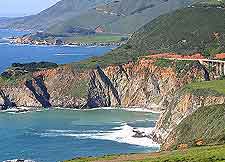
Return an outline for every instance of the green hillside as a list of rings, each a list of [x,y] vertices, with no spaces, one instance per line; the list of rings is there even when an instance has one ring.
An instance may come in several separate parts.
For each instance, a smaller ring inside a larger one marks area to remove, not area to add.
[[[158,50],[163,52],[167,52],[190,53],[201,52],[207,55],[214,50],[216,52],[220,52],[225,51],[224,43],[225,37],[225,30],[224,26],[225,22],[225,14],[224,9],[212,8],[201,8],[195,7],[193,8],[188,8],[179,10],[170,14],[163,15],[151,22],[146,25],[135,33],[128,43],[128,45],[132,47],[132,49],[137,49],[143,53],[145,53],[150,50]]]
[[[67,162],[224,162],[225,160],[225,145],[220,145],[222,146],[200,147],[194,148],[176,151],[168,152],[155,153],[151,154],[152,153],[146,154],[141,154],[121,155],[115,155],[96,158],[80,158],[72,160],[64,161]]]
[[[215,106],[204,107],[200,108],[190,116],[183,120],[176,128],[172,133],[172,139],[175,139],[173,145],[174,149],[175,147],[176,149],[179,144],[186,144],[191,147],[196,146],[196,142],[200,140],[202,141],[202,145],[207,145],[224,144],[225,142],[225,116],[224,118],[225,110],[225,105],[213,105]],[[170,135],[169,138],[170,140]]]
[[[78,25],[84,27],[94,28],[100,25],[106,32],[121,33],[131,33],[137,30],[142,26],[148,22],[161,15],[189,5],[191,0],[173,0],[169,1],[159,0],[144,0],[140,1],[134,0],[120,0],[118,1],[113,1],[110,3],[97,5],[95,8],[91,8],[87,11],[81,14],[70,19],[64,21],[61,24],[50,27],[50,31],[55,32],[59,32],[63,31],[67,28],[71,28]]]
[[[13,19],[7,22],[0,20],[0,27],[13,28],[29,29],[38,30],[47,30],[48,32],[59,33],[64,33],[74,28],[79,27],[94,29],[98,26],[101,26],[106,32],[119,33],[131,33],[139,29],[143,25],[161,15],[189,5],[191,4],[192,0],[138,0],[140,1],[134,0],[73,0],[62,0],[53,6],[36,15],[20,18]]]
[[[202,5],[200,6],[204,5],[208,5],[219,6],[224,6],[225,2],[225,0],[194,0],[193,3],[195,5]]]
[[[176,11],[172,13],[161,16],[157,18],[143,27],[134,34],[130,39],[127,44],[120,47],[105,55],[101,57],[95,57],[78,63],[74,63],[77,67],[82,68],[93,68],[98,64],[102,66],[106,66],[110,64],[118,64],[127,63],[128,61],[137,60],[141,56],[147,55],[151,54],[150,50],[154,50],[157,52],[175,52],[183,54],[187,54],[197,52],[201,52],[207,56],[217,53],[221,52],[225,52],[224,41],[225,43],[225,30],[224,26],[225,22],[225,14],[224,10],[215,8],[196,8],[187,8]],[[218,33],[215,38],[213,33]]]

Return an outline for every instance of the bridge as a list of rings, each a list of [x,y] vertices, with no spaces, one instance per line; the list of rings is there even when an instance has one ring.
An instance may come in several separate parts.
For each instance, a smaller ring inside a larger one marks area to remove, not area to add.
[[[225,76],[225,61],[220,60],[206,59],[197,59],[181,58],[166,58],[164,59],[174,60],[193,61],[197,61],[202,65],[204,65],[207,69],[208,67],[208,70],[214,71],[216,76],[218,77],[219,76]]]

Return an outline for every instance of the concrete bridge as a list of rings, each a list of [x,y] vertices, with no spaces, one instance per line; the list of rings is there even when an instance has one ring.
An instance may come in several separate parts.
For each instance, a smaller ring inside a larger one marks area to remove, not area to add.
[[[169,58],[167,59],[174,60],[179,60],[190,61],[188,60],[195,61],[199,61],[200,64],[205,66],[209,72],[209,74],[212,70],[218,78],[220,76],[225,76],[225,61],[220,60],[204,59],[195,59],[179,58]]]

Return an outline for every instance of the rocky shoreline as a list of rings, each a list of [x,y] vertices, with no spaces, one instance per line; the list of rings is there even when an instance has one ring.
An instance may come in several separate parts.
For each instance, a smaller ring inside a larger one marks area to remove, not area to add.
[[[182,62],[171,60],[168,66],[162,63],[157,59],[145,57],[135,62],[131,62],[121,65],[111,65],[104,68],[97,66],[97,69],[78,70],[71,65],[66,65],[56,68],[39,71],[32,73],[32,77],[28,79],[23,79],[12,85],[8,84],[1,86],[1,88],[8,100],[1,97],[0,104],[13,103],[18,107],[55,107],[81,109],[89,109],[103,107],[115,107],[134,108],[141,107],[149,111],[156,112],[162,112],[161,116],[154,131],[150,136],[158,143],[163,144],[170,133],[181,121],[194,112],[200,107],[205,106],[225,103],[225,97],[212,94],[205,96],[199,96],[190,92],[182,91],[184,86],[196,80],[201,81],[208,79],[214,80],[215,77],[213,71],[206,79],[205,70],[197,61]],[[147,136],[142,132],[136,131],[136,136]],[[189,68],[183,68],[180,72],[178,67],[185,67]]]
[[[7,160],[2,162],[36,162],[32,160],[29,160],[19,159],[16,159],[12,160]]]
[[[58,38],[53,35],[52,34],[51,38],[44,38],[49,36],[45,33],[37,33],[35,34],[30,34],[19,37],[11,37],[4,40],[7,41],[12,44],[16,44],[31,45],[44,45],[51,46],[49,45],[64,46],[78,47],[85,46],[98,46],[102,47],[107,46],[113,46],[115,47],[120,46],[124,44],[126,44],[127,40],[123,40],[118,42],[111,41],[113,42],[103,42],[105,41],[99,42],[85,42],[68,41],[63,38]],[[33,37],[38,37],[38,39],[37,39]],[[39,36],[40,35],[42,36]]]

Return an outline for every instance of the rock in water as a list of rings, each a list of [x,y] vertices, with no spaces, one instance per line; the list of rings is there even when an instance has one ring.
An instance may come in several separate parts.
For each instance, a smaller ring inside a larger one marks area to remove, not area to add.
[[[16,159],[12,160],[7,160],[2,162],[36,162],[32,160],[27,160],[19,159]]]
[[[19,159],[16,159],[12,160],[7,160],[2,162],[36,162],[32,160],[27,160]]]

